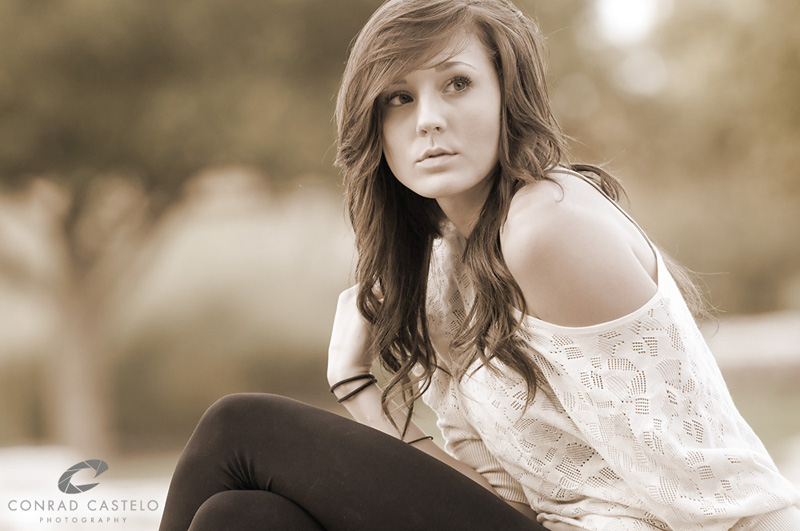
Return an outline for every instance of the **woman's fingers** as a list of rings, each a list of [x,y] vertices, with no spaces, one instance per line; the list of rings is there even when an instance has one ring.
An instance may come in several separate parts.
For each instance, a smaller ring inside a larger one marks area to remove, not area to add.
[[[549,520],[547,515],[542,513],[538,513],[536,518],[539,523],[544,527],[550,531],[583,531],[584,528],[575,526],[562,522]]]
[[[550,531],[584,531],[584,528],[580,527],[573,526],[562,522],[558,522],[545,520],[546,521],[541,522],[543,526]]]

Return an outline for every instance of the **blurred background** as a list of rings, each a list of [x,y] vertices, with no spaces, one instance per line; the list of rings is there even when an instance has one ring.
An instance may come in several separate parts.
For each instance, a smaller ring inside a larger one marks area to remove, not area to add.
[[[40,515],[8,511],[6,498],[60,497],[54,486],[62,471],[81,459],[102,458],[110,464],[103,487],[113,492],[163,500],[178,453],[203,411],[222,394],[245,391],[278,392],[345,415],[330,397],[325,376],[326,348],[337,294],[349,285],[355,256],[343,209],[340,176],[332,166],[335,153],[334,102],[349,43],[379,2],[364,0],[196,0],[192,2],[64,0],[5,0],[0,3],[0,498],[0,529],[27,529]],[[704,326],[736,402],[787,476],[800,486],[800,294],[800,116],[800,4],[792,0],[563,0],[558,2],[517,0],[518,7],[537,18],[549,44],[549,81],[556,114],[572,140],[572,160],[601,163],[623,180],[631,199],[628,208],[663,249],[700,274],[717,319]],[[125,527],[155,528],[158,514],[140,514]],[[420,421],[433,431],[429,412]]]

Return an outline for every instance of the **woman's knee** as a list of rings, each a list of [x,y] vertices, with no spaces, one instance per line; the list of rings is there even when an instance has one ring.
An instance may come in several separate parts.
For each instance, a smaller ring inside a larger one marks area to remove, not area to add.
[[[232,490],[218,493],[207,499],[197,511],[188,531],[202,531],[239,530],[245,531],[300,530],[319,531],[323,530],[307,512],[289,500],[272,492],[257,490]]]
[[[206,411],[201,419],[201,423],[206,422],[239,425],[253,420],[254,417],[261,418],[284,414],[284,410],[294,401],[286,397],[267,393],[236,393],[224,396],[212,404]]]
[[[264,426],[269,421],[292,416],[288,411],[297,401],[278,395],[263,393],[237,393],[224,396],[210,406],[199,421],[195,434],[201,434],[205,439],[209,436],[236,437],[243,435],[251,429]]]
[[[195,514],[188,531],[200,531],[226,529],[232,521],[236,521],[237,514],[241,511],[239,493],[248,491],[237,491],[233,490],[218,493],[208,498],[200,507]]]

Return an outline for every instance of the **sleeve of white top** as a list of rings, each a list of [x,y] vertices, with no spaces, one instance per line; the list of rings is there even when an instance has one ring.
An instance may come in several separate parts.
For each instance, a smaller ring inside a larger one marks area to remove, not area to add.
[[[424,396],[426,403],[436,412],[438,419],[437,424],[445,440],[445,451],[453,457],[471,467],[483,476],[504,500],[528,504],[522,487],[488,450],[477,432],[465,417],[459,407],[458,399],[452,389],[449,376],[437,374]]]
[[[762,444],[736,410],[714,360],[693,324],[676,323],[665,301],[655,301],[647,311],[616,327],[584,334],[549,334],[548,340],[536,349],[537,363],[570,417],[591,446],[599,453],[619,477],[637,492],[645,508],[674,529],[728,530],[741,518],[785,507],[797,500],[792,485],[780,475]]]
[[[480,438],[457,437],[452,440],[447,440],[446,449],[453,457],[473,468],[485,478],[502,498],[508,501],[528,504],[521,486],[501,465],[497,460],[488,450]]]

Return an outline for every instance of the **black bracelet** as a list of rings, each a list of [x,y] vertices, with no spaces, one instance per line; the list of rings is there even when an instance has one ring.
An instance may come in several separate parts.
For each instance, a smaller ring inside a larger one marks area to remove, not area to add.
[[[376,377],[370,373],[366,373],[347,378],[342,380],[334,384],[330,388],[330,392],[333,393],[335,389],[344,384],[354,381],[365,379],[370,379],[374,383],[377,381]]]
[[[419,442],[423,440],[433,440],[433,436],[429,436],[431,435],[427,436],[421,437],[420,438],[412,440],[413,441],[408,441],[407,444],[411,445],[417,442]]]
[[[353,391],[339,399],[338,398],[338,403],[342,403],[351,398],[363,390],[372,385],[376,383],[376,379],[374,377]]]

